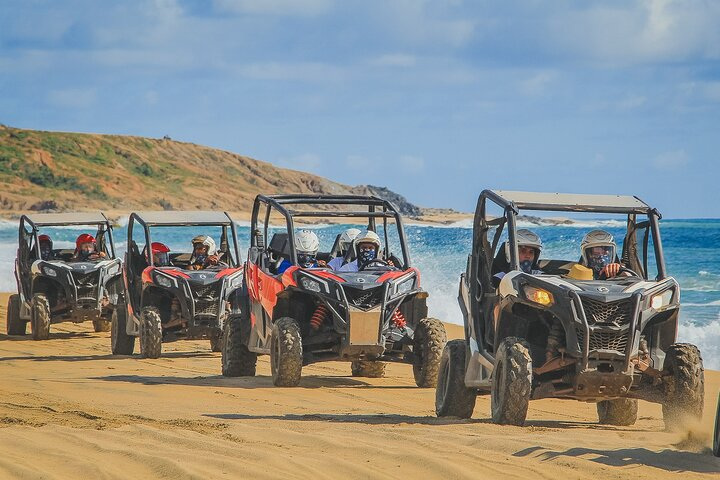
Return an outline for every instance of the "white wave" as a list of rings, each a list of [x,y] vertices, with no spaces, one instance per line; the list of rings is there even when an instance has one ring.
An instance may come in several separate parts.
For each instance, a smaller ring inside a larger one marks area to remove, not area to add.
[[[708,303],[687,303],[681,302],[681,306],[701,307],[705,307],[720,306],[720,300],[716,300]]]
[[[692,343],[699,348],[703,358],[705,368],[716,370],[720,370],[720,320],[715,320],[710,323],[705,325],[699,325],[681,322],[679,327],[678,338],[680,342]]]

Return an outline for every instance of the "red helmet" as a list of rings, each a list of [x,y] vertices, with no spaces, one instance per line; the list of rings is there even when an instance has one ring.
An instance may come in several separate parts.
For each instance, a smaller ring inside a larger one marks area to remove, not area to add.
[[[47,242],[52,244],[52,241],[49,235],[43,234],[38,237],[38,241],[41,243],[43,242]]]
[[[82,244],[87,243],[95,243],[95,239],[92,235],[88,234],[82,234],[77,237],[76,242],[76,248],[79,249]]]
[[[170,251],[170,249],[164,244],[160,242],[153,242],[151,245],[153,254],[158,253],[166,253]]]
[[[154,266],[170,266],[169,256],[168,252],[171,251],[166,245],[160,242],[152,242],[151,247],[152,254]]]

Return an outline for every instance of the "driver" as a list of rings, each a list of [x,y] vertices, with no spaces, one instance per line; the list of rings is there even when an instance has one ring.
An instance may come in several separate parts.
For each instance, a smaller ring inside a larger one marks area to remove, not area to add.
[[[188,269],[193,270],[202,270],[211,267],[216,267],[227,268],[227,265],[219,260],[219,258],[214,240],[209,235],[198,235],[192,239],[193,251],[189,263]]]
[[[161,267],[170,266],[169,254],[170,250],[166,245],[160,242],[153,242],[151,245],[152,253],[153,265],[157,267]]]
[[[526,229],[520,229],[516,231],[516,240],[518,247],[518,256],[520,268],[524,273],[531,274],[539,274],[544,273],[539,269],[538,262],[543,246],[542,241],[538,235],[530,230]],[[505,242],[505,254],[508,265],[510,261],[510,246],[509,242]],[[501,271],[494,275],[496,285],[508,272]]]
[[[585,235],[581,243],[581,264],[593,270],[594,279],[607,279],[619,276],[629,276],[629,272],[621,272],[622,265],[616,261],[617,257],[617,247],[613,236],[608,232],[601,230],[593,230]]]
[[[298,265],[303,268],[315,268],[319,266],[317,258],[317,253],[319,249],[319,240],[316,234],[310,230],[301,230],[294,236],[294,243],[297,255]],[[289,267],[293,265],[288,259],[284,259],[277,269],[278,274],[284,273]]]
[[[97,251],[95,238],[89,234],[80,234],[76,240],[76,248],[71,261],[94,261],[103,258],[107,258],[105,252],[99,252]]]
[[[38,241],[39,245],[41,259],[47,261],[53,259],[53,243],[51,238],[49,235],[43,234],[38,237]]]
[[[356,252],[356,259],[340,267],[339,271],[344,272],[356,272],[362,270],[372,261],[378,259],[378,254],[381,249],[381,242],[379,236],[374,232],[369,229],[358,234],[354,241]]]
[[[354,240],[361,232],[358,228],[348,228],[341,235],[339,241],[337,256],[328,262],[328,266],[334,270],[339,270],[344,265],[347,260],[347,255],[351,248]]]

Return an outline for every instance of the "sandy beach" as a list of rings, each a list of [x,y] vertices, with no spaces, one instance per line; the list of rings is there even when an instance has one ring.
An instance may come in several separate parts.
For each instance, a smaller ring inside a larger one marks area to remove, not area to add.
[[[711,431],[720,381],[720,373],[706,371],[706,408],[702,424],[687,425],[680,434],[664,431],[660,406],[641,402],[638,423],[631,427],[598,426],[594,404],[547,400],[532,402],[526,427],[497,426],[488,421],[489,397],[479,397],[472,420],[437,419],[434,413],[434,389],[415,388],[410,365],[391,364],[384,379],[352,378],[349,364],[332,362],[307,366],[299,388],[274,388],[270,380],[269,357],[260,357],[257,378],[225,378],[220,375],[220,353],[210,353],[208,342],[190,341],[165,344],[163,358],[152,360],[110,355],[109,333],[92,333],[91,323],[52,325],[51,340],[36,342],[27,337],[0,337],[0,479],[136,478],[201,479],[210,478],[605,478],[719,478],[720,460],[710,455]],[[5,332],[7,294],[0,294],[0,331]],[[462,336],[461,327],[449,325],[449,338]]]

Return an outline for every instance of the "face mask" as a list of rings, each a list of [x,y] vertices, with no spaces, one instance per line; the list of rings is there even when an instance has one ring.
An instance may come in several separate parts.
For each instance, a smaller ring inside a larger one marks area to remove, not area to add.
[[[42,247],[41,250],[41,256],[43,259],[47,259],[51,257],[52,253],[52,249],[49,247]]]
[[[91,256],[93,252],[91,251],[81,250],[79,253],[80,258],[83,260],[87,260]]]
[[[368,249],[366,250],[360,250],[359,255],[359,260],[361,264],[365,264],[376,258],[376,250],[374,249]]]
[[[204,264],[206,261],[208,256],[204,254],[198,254],[197,256],[196,254],[196,259],[195,263],[198,264]]]
[[[301,267],[308,268],[314,267],[316,264],[316,260],[314,255],[308,254],[298,254],[298,263],[299,263]]]
[[[532,273],[532,269],[533,263],[531,260],[525,260],[520,262],[520,269],[524,272],[530,274]]]
[[[598,256],[593,256],[589,257],[589,264],[588,266],[592,269],[597,273],[598,273],[607,265],[611,263],[610,255],[600,255]]]

